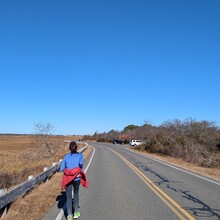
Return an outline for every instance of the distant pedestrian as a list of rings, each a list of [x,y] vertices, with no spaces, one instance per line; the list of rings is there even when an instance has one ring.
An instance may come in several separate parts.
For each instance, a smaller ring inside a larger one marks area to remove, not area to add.
[[[67,220],[77,219],[80,215],[79,208],[79,188],[80,184],[84,186],[84,187],[88,187],[88,182],[87,182],[85,173],[82,171],[83,167],[83,156],[82,154],[77,152],[77,145],[75,141],[71,141],[69,145],[70,152],[64,156],[64,157],[61,163],[60,170],[64,172],[63,173],[61,185],[62,189],[66,189],[66,194],[67,214],[68,212]],[[74,214],[73,216],[72,191],[74,188]]]

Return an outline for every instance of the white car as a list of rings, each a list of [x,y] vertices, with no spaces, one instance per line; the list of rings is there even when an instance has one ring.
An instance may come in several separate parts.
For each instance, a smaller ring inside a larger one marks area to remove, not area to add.
[[[140,140],[131,140],[129,144],[132,146],[137,146],[143,144],[144,142]]]

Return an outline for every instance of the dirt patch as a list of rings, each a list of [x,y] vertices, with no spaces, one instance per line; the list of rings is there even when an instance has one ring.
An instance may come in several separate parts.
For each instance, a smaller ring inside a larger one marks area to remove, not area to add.
[[[61,179],[62,173],[57,173],[51,177],[45,184],[42,184],[33,189],[30,193],[26,194],[25,196],[18,199],[13,203],[9,209],[7,215],[2,219],[7,220],[11,219],[22,220],[30,220],[28,219],[37,220],[42,219],[42,218],[47,212],[54,204],[56,201],[57,196],[61,193]],[[92,150],[93,149],[89,146],[87,150],[83,153],[84,159],[85,162],[88,158]]]
[[[174,158],[167,156],[161,156],[156,154],[152,154],[145,152],[132,149],[130,149],[134,151],[138,151],[138,152],[160,160],[168,163],[193,172],[196,173],[200,174],[204,176],[209,177],[213,179],[220,180],[220,169],[218,168],[210,168],[200,167],[190,163],[183,161],[182,159]]]

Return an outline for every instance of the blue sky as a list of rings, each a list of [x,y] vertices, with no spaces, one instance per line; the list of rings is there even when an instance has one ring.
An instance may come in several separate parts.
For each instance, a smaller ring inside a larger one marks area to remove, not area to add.
[[[37,122],[51,123],[56,127],[55,134],[92,134],[97,131],[106,132],[112,129],[119,130],[130,124],[141,125],[147,121],[154,125],[158,125],[168,120],[177,119],[184,120],[190,117],[196,120],[203,120],[216,121],[220,126],[220,92],[219,88],[220,76],[220,0],[156,0],[152,1],[144,0],[64,0],[40,0],[36,1],[24,0],[0,0],[0,92],[1,96],[0,109],[0,133],[34,133],[33,126]]]

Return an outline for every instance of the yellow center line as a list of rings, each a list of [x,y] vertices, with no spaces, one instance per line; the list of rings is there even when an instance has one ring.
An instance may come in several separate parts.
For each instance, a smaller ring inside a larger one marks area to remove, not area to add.
[[[188,219],[191,220],[196,220],[177,203],[164,192],[157,186],[148,178],[139,170],[127,160],[121,155],[115,151],[109,148],[109,150],[110,150],[116,154],[118,156],[131,168],[143,181],[160,199],[179,217],[179,219],[184,220]]]

